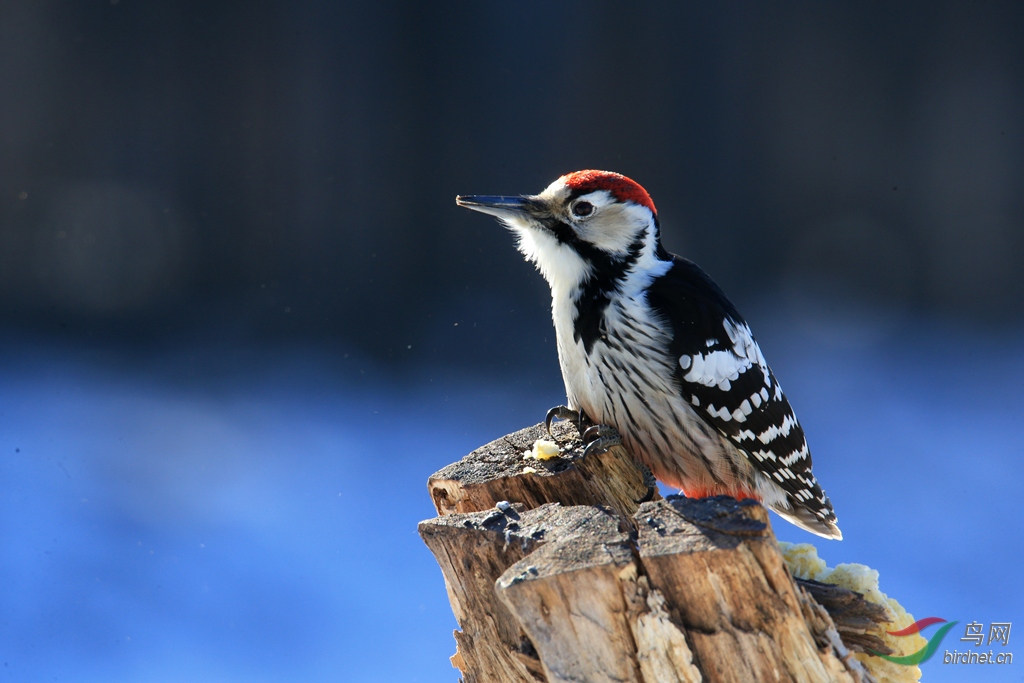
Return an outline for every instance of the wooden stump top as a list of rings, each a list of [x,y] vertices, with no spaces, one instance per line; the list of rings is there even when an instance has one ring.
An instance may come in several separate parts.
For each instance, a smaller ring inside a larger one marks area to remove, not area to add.
[[[428,479],[429,492],[439,515],[485,510],[504,500],[521,503],[528,509],[551,502],[559,502],[565,505],[607,505],[625,518],[631,518],[648,491],[643,472],[629,453],[621,446],[583,458],[583,443],[574,425],[565,421],[553,423],[550,437],[542,423],[513,433],[482,446],[457,462],[442,468]],[[548,460],[528,459],[524,457],[538,439],[552,440],[562,448],[561,456]],[[655,491],[655,500],[661,497]]]

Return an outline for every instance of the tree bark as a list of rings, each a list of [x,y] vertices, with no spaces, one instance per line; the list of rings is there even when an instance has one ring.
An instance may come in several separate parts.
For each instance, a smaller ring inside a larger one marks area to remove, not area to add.
[[[850,652],[873,646],[870,625],[886,618],[854,592],[814,582],[795,583],[785,565],[763,506],[725,497],[695,500],[678,496],[636,503],[647,491],[643,472],[621,446],[583,458],[575,427],[558,422],[552,431],[563,449],[562,458],[539,462],[522,458],[538,438],[546,437],[541,424],[490,443],[432,476],[427,484],[440,517],[420,523],[419,532],[440,565],[460,631],[455,632],[458,649],[452,660],[467,683],[557,681],[661,682],[718,681],[866,682],[874,680]],[[828,609],[843,618],[838,630]]]

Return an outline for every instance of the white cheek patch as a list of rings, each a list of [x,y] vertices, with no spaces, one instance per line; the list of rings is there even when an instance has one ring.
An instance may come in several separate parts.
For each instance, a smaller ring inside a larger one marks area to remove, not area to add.
[[[583,199],[591,198],[597,208],[594,217],[579,224],[580,233],[583,239],[602,250],[612,254],[626,254],[636,238],[650,223],[650,214],[645,208],[630,204],[618,204],[613,202],[609,196],[598,200],[597,195],[608,195],[604,191],[587,196]]]

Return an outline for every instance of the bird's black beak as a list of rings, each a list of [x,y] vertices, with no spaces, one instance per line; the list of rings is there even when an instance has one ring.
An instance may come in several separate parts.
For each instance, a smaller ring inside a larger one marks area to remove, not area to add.
[[[456,203],[460,206],[487,214],[506,220],[513,218],[525,219],[531,217],[537,207],[537,203],[534,198],[526,196],[504,196],[473,195],[469,196],[456,196]]]

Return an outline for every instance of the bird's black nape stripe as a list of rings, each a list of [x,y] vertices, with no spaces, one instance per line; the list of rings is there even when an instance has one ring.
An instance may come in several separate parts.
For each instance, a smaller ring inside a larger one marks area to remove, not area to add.
[[[601,322],[612,295],[617,291],[623,279],[636,263],[644,246],[647,230],[643,229],[629,246],[626,255],[616,256],[582,240],[570,226],[560,221],[554,220],[546,225],[561,243],[571,246],[591,267],[590,277],[584,282],[575,302],[577,311],[574,323],[574,340],[583,342],[586,352],[590,353],[594,344],[601,335]]]

